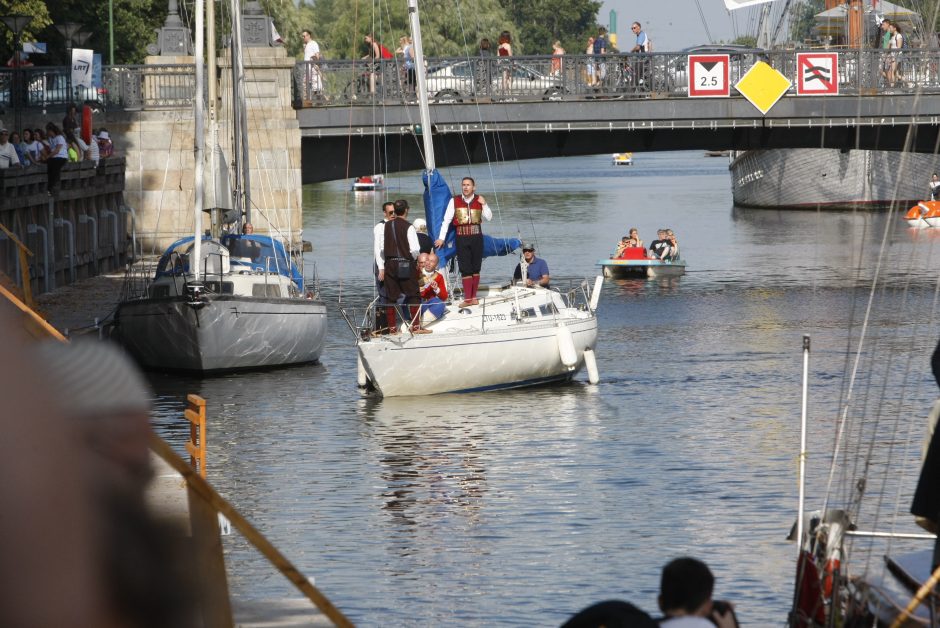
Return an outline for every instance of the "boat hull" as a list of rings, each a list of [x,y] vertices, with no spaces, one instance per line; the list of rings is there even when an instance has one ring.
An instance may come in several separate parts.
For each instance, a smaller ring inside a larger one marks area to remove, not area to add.
[[[736,206],[760,208],[853,209],[864,208],[877,209],[900,205],[904,208],[925,196],[929,175],[938,170],[940,159],[936,155],[887,151],[852,150],[845,152],[835,149],[773,149],[747,151],[738,156],[731,164],[733,202]]]
[[[437,333],[422,335],[402,334],[396,337],[383,337],[360,342],[358,346],[359,356],[369,379],[378,392],[387,397],[482,391],[530,386],[551,382],[569,380],[584,366],[584,350],[594,348],[597,337],[597,321],[595,317],[560,322],[571,332],[577,363],[570,367],[562,363],[558,326],[551,322],[523,323],[482,332],[446,333],[440,326]]]
[[[609,259],[600,261],[596,264],[602,267],[604,276],[610,278],[649,278],[672,277],[684,275],[686,264],[683,260],[671,261],[666,261],[647,259]]]
[[[191,306],[187,297],[146,298],[120,303],[115,316],[115,337],[145,369],[167,371],[216,372],[274,367],[318,361],[323,347],[326,329],[326,307],[321,301],[301,299],[241,297],[228,295],[206,295],[199,306]]]

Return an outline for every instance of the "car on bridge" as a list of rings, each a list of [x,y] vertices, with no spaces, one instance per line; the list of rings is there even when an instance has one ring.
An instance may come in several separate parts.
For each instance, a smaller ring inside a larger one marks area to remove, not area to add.
[[[429,69],[427,76],[427,88],[430,98],[438,102],[452,102],[476,97],[513,98],[521,96],[537,96],[547,100],[560,99],[565,91],[560,79],[543,73],[532,65],[505,58],[492,57],[447,63]],[[508,71],[511,79],[507,90],[503,85],[504,75]]]

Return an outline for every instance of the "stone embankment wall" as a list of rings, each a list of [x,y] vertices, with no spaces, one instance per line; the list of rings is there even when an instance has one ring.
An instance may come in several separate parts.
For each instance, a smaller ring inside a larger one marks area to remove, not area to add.
[[[107,112],[108,128],[117,148],[127,159],[127,185],[124,201],[137,211],[138,231],[145,253],[161,253],[170,243],[193,233],[195,192],[194,109],[161,107],[135,111]],[[291,78],[295,62],[282,47],[272,48],[245,48],[244,54],[251,199],[251,219],[257,233],[273,232],[299,246],[302,232],[301,143],[299,124],[292,106]],[[218,179],[228,179],[234,157],[232,147],[232,88],[231,66],[223,50],[218,69],[221,85],[218,91],[218,143],[222,149],[221,158],[216,158],[217,175],[213,175],[211,136],[207,138],[205,157],[205,207],[233,207],[223,185],[215,192]],[[193,63],[193,57],[150,57],[148,63]],[[147,102],[159,101],[155,94],[144,94]],[[213,126],[206,120],[205,130],[210,133]],[[209,229],[207,212],[203,221],[204,228]],[[144,85],[144,90],[158,88]]]
[[[102,160],[97,168],[89,161],[66,165],[62,170],[60,190],[52,197],[47,191],[47,174],[45,164],[0,170],[0,223],[31,252],[27,258],[33,294],[38,294],[83,278],[122,268],[131,253],[130,246],[134,239],[134,223],[132,214],[123,203],[125,180],[125,162],[123,158],[116,157]],[[4,232],[0,232],[0,271],[22,290],[20,255],[15,241]]]

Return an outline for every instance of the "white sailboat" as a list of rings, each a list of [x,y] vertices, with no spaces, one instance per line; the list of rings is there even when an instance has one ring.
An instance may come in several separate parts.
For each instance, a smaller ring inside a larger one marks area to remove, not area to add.
[[[203,49],[204,43],[202,0],[197,0],[196,11],[194,120],[195,124],[195,174],[194,235],[173,243],[160,258],[155,273],[138,287],[130,280],[114,317],[114,335],[144,368],[159,370],[213,372],[274,367],[318,361],[324,342],[327,321],[325,304],[319,299],[314,282],[306,279],[283,243],[270,235],[240,234],[220,234],[218,220],[214,220],[210,235],[203,235],[204,176],[205,118]],[[237,66],[241,68],[240,19],[235,18],[233,44],[237,49]],[[249,201],[243,193],[236,194],[236,228]],[[237,93],[233,104],[244,117],[245,95]],[[245,147],[244,125],[234,124],[234,133],[244,134],[235,145]],[[239,175],[247,181],[247,170]],[[232,15],[239,16],[236,5]]]
[[[359,385],[372,388],[385,397],[489,390],[528,386],[571,379],[586,363],[592,383],[598,381],[594,352],[597,336],[596,310],[603,278],[598,276],[593,287],[584,282],[568,296],[547,288],[514,285],[492,288],[480,295],[479,304],[461,308],[454,302],[448,304],[445,315],[425,327],[433,333],[413,334],[405,327],[400,334],[376,336],[370,333],[369,315],[362,328],[356,329],[359,364]],[[417,0],[408,0],[416,59],[417,79],[422,129],[431,130]],[[426,164],[423,180],[428,187],[440,175],[436,172],[431,132],[424,132],[423,139]]]

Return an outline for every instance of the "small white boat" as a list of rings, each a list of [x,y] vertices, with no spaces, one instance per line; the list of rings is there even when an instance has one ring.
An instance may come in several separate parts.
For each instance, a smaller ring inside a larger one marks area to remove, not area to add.
[[[612,156],[612,165],[618,166],[619,165],[633,165],[633,152],[624,152],[622,153],[614,153]]]
[[[360,176],[353,180],[352,187],[352,191],[374,191],[384,189],[384,176],[380,174]]]
[[[684,275],[686,264],[684,260],[673,260],[665,261],[651,258],[633,259],[612,258],[598,261],[597,265],[601,266],[605,277],[614,278],[650,278],[671,277]]]
[[[374,336],[359,332],[359,385],[373,388],[385,397],[423,395],[453,392],[473,392],[530,386],[571,379],[586,365],[591,379],[597,379],[593,351],[597,338],[596,306],[602,281],[599,277],[591,294],[586,281],[569,295],[541,287],[512,286],[492,288],[481,298],[479,305],[460,308],[452,302],[442,318],[423,326],[433,333],[411,334],[406,327],[399,334]]]

